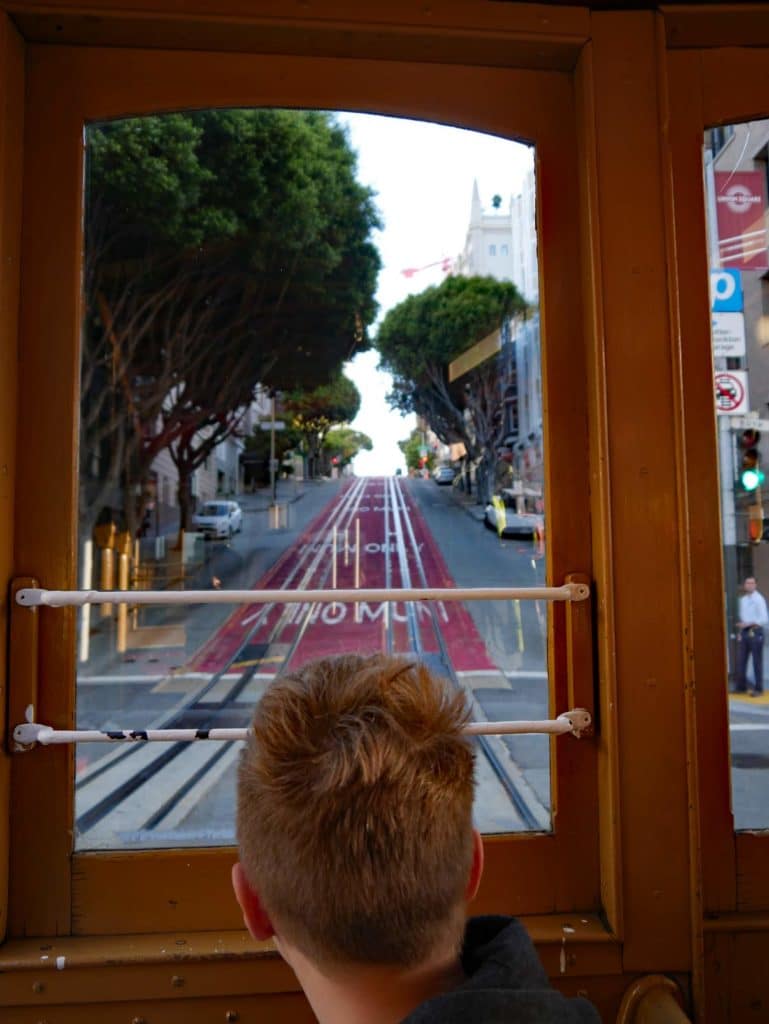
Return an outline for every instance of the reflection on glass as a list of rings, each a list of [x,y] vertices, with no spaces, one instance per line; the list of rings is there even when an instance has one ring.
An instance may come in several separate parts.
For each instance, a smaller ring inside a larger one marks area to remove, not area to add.
[[[545,579],[543,436],[533,162],[529,148],[433,125],[354,115],[262,110],[224,110],[146,117],[93,126],[87,130],[85,309],[81,387],[79,562],[82,587],[111,590],[274,589],[268,605],[86,606],[79,617],[78,727],[104,729],[245,727],[273,676],[312,658],[353,650],[413,653],[467,693],[477,719],[547,717],[547,609],[543,603],[280,602],[284,590],[542,585]],[[77,847],[84,849],[232,843],[234,771],[240,745],[203,741],[186,744],[79,744],[76,761]],[[550,828],[549,741],[544,737],[495,737],[478,743],[477,823],[488,833]],[[375,144],[412,151],[418,166],[395,206]],[[435,181],[460,161],[470,169],[465,192],[436,195]],[[412,192],[425,215],[433,209],[434,227],[419,224]],[[480,195],[490,169],[501,194]],[[446,210],[464,210],[452,229]]]
[[[712,337],[719,444],[722,527],[726,594],[733,805],[736,829],[769,828],[769,751],[766,744],[769,716],[764,646],[769,638],[769,616],[765,597],[769,596],[769,541],[763,502],[769,433],[769,333],[766,328],[769,311],[769,255],[767,231],[767,172],[769,120],[720,127],[706,132],[704,153],[709,242]]]

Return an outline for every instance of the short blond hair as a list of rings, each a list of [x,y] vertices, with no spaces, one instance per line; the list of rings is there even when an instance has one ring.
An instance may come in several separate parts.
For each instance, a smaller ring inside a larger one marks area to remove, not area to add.
[[[464,894],[472,863],[472,806],[474,791],[474,757],[471,741],[461,732],[469,713],[464,695],[430,673],[424,665],[401,657],[348,655],[309,663],[297,672],[276,679],[257,706],[252,732],[239,767],[237,821],[240,857],[247,878],[286,939],[317,963],[361,963],[418,964],[447,942],[460,946],[464,917]]]

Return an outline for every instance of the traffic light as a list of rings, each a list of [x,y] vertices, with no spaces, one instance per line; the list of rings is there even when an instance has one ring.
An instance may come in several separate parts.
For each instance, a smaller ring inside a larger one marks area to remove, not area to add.
[[[748,512],[748,520],[747,525],[749,542],[753,544],[758,544],[762,542],[764,531],[764,514],[762,505],[759,503],[749,507]]]
[[[739,477],[740,487],[746,492],[754,492],[763,484],[765,476],[760,464],[760,453],[757,446],[760,438],[758,431],[752,430],[744,430],[740,436],[739,443],[741,454]]]

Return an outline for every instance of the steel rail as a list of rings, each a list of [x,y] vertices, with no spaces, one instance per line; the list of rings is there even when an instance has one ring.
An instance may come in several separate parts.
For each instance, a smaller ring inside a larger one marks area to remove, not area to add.
[[[182,743],[207,740],[229,742],[246,740],[253,731],[249,728],[157,729],[115,730],[59,730],[41,723],[27,722],[16,726],[13,731],[14,740],[22,749],[37,744],[43,746],[90,742],[114,743],[119,742],[143,743],[152,742],[167,742]],[[551,720],[527,721],[472,722],[463,727],[462,733],[472,735],[544,734],[560,735],[571,734],[578,738],[591,724],[591,715],[585,709],[572,709]]]
[[[474,733],[479,736],[478,743],[494,774],[510,799],[512,805],[526,829],[530,831],[540,831],[541,824],[518,785],[504,765],[489,736],[497,733],[479,729]],[[407,509],[403,487],[394,484],[399,499],[398,516],[402,513],[412,546],[413,556],[421,583],[426,584],[426,576],[423,559],[414,534],[413,525]],[[457,676],[438,617],[435,604],[431,604],[429,610],[434,632],[442,657],[443,662],[455,688],[465,691]],[[483,712],[475,693],[468,693],[467,696],[478,711]]]
[[[26,607],[80,607],[90,604],[169,605],[204,604],[283,604],[311,602],[320,604],[392,601],[487,601],[510,600],[583,601],[589,596],[589,588],[586,584],[569,583],[551,587],[406,588],[402,589],[373,588],[369,589],[325,589],[301,591],[259,590],[121,591],[70,590],[49,590],[41,588],[21,588],[16,595],[17,604]]]
[[[82,833],[91,829],[120,803],[132,795],[142,785],[161,773],[186,747],[185,741],[178,741],[153,760],[140,766],[114,790],[92,806],[77,815],[77,826]],[[228,670],[266,621],[273,604],[265,603],[245,636],[222,669],[218,670],[209,681],[182,706],[175,708],[166,722],[144,731],[151,732],[166,731],[170,736],[169,742],[174,743],[172,735],[178,731],[188,732],[179,723],[189,716],[201,702],[201,698],[219,683],[221,676]],[[290,582],[300,573],[300,586],[307,583],[323,560],[327,542],[327,530],[319,532],[321,541],[316,552],[314,544],[301,553],[286,582]],[[105,772],[142,748],[133,744],[120,751],[114,750],[115,757],[102,758],[85,777],[76,781],[76,788],[79,794],[83,793]],[[249,682],[255,671],[254,666],[245,670],[230,688],[226,696],[218,702],[218,708],[208,708],[209,723],[197,729],[212,728],[219,710],[234,700]],[[352,487],[333,510],[332,521],[341,520],[355,511],[365,487],[362,483]],[[175,801],[172,795],[159,811],[154,812],[142,827],[151,829],[163,818]],[[285,610],[269,631],[268,643],[274,642],[286,624]],[[197,770],[198,777],[214,764],[221,755],[218,750]],[[176,793],[177,799],[195,780],[185,780]],[[291,656],[291,649],[283,660],[282,669]]]

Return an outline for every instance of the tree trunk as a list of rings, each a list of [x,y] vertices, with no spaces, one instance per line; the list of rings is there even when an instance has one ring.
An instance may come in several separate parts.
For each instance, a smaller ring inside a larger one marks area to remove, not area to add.
[[[477,472],[477,484],[476,491],[479,504],[486,504],[491,501],[493,486],[493,458],[485,447]]]
[[[177,464],[178,474],[179,474],[177,494],[179,509],[179,531],[185,531],[190,528],[193,510],[194,499],[191,490],[191,485],[192,473],[187,467]]]

